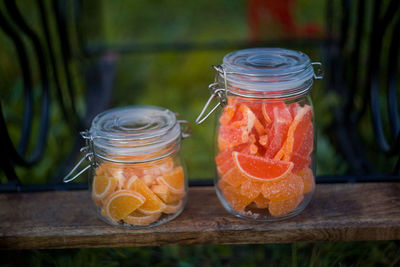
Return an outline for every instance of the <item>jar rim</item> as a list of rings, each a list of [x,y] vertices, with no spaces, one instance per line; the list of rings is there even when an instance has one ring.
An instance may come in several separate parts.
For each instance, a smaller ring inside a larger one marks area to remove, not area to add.
[[[103,159],[108,159],[125,162],[124,157],[129,156],[130,160],[135,159],[134,161],[147,161],[156,157],[161,157],[167,154],[171,154],[179,144],[181,137],[181,128],[175,114],[168,109],[154,106],[146,106],[129,106],[110,109],[99,114],[93,119],[90,130],[87,133],[89,138],[93,143],[93,150]]]
[[[286,96],[296,95],[305,93],[311,88],[313,79],[315,75],[312,63],[307,55],[299,51],[280,48],[250,48],[232,52],[228,54],[223,58],[223,62],[218,71],[218,79],[224,81],[230,92],[250,97],[262,97],[266,98],[270,97],[274,98],[273,95]]]

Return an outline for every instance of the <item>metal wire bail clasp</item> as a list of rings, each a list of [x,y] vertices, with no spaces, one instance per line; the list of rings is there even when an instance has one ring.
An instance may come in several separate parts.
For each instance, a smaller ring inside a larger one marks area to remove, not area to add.
[[[221,65],[217,66],[212,65],[214,66],[213,67],[217,72],[215,79],[215,81],[209,85],[209,90],[211,91],[211,95],[207,101],[201,112],[197,118],[196,118],[195,122],[197,125],[200,124],[206,120],[220,105],[223,107],[226,105],[227,101],[227,86],[226,73],[222,66]],[[218,103],[203,117],[204,114],[213,100],[215,99],[213,98],[218,98]],[[222,73],[224,78],[224,82],[225,88],[219,88],[218,77],[220,73]]]
[[[322,79],[324,75],[324,73],[321,62],[314,62],[310,63],[312,64],[314,71],[314,79]]]
[[[185,120],[178,120],[177,122],[180,124],[181,128],[181,135],[184,140],[192,135],[192,128],[189,122]]]
[[[91,136],[88,132],[89,131],[84,131],[80,133],[83,138],[86,139],[88,145],[84,147],[83,146],[80,150],[81,153],[85,153],[84,155],[79,161],[72,169],[63,179],[63,182],[66,183],[72,181],[89,169],[91,166],[91,164],[88,165],[81,170],[76,174],[74,176],[73,174],[76,170],[83,162],[86,158],[89,162],[92,162],[93,157],[94,153],[91,150],[93,138]]]

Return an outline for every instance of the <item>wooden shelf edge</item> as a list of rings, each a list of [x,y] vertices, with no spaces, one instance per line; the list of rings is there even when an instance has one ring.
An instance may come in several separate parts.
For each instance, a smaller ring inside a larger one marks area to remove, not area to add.
[[[136,230],[132,230],[110,226],[98,219],[92,207],[89,193],[85,191],[62,191],[30,193],[12,193],[0,194],[0,249],[81,248],[100,247],[145,246],[201,244],[245,244],[334,241],[395,240],[400,240],[400,183],[364,183],[362,184],[329,184],[317,185],[315,193],[309,206],[300,214],[293,218],[278,222],[255,222],[236,218],[224,210],[217,197],[213,187],[191,187],[189,193],[189,200],[182,214],[174,220],[158,227]]]

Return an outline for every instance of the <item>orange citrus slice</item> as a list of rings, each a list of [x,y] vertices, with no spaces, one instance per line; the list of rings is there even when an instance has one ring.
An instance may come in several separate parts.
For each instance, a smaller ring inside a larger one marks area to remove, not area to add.
[[[182,206],[182,202],[183,204],[182,200],[175,202],[167,205],[163,212],[167,214],[173,214],[177,212]]]
[[[241,185],[240,189],[240,193],[245,196],[253,200],[257,198],[261,191],[262,185],[262,183],[257,181],[255,181],[252,179],[246,179]]]
[[[115,192],[108,197],[105,203],[105,211],[107,215],[110,219],[114,221],[118,221],[124,218],[134,211],[142,205],[143,205],[146,200],[141,194],[134,192],[126,190],[121,190]]]
[[[224,174],[229,170],[234,167],[233,159],[232,156],[232,152],[236,151],[239,152],[247,153],[252,154],[257,154],[258,150],[258,147],[254,144],[249,142],[244,144],[243,144],[230,148],[227,149],[221,152],[215,157],[215,161],[217,166],[217,170],[219,174],[223,175]]]
[[[264,119],[267,123],[268,124],[272,123],[272,117],[271,119],[272,115],[270,109],[268,107],[270,106],[266,103],[263,103],[262,106],[262,114]]]
[[[151,190],[163,201],[167,204],[169,204],[177,202],[182,199],[185,195],[185,193],[184,191],[180,193],[173,193],[166,185],[162,184],[156,184],[151,187]]]
[[[238,187],[243,183],[249,179],[242,174],[241,173],[237,168],[231,168],[230,170],[225,173],[222,177],[222,180],[227,183],[234,187]]]
[[[247,205],[248,205],[253,201],[249,198],[240,194],[238,188],[234,187],[227,183],[222,179],[218,181],[218,186],[222,193],[225,199],[232,208],[233,209],[238,212],[243,212]]]
[[[180,166],[174,168],[173,171],[157,178],[157,182],[160,184],[163,184],[167,186],[173,193],[177,193],[178,194],[184,192],[185,188],[184,187],[184,172],[182,167]]]
[[[310,156],[303,156],[298,153],[294,153],[296,152],[292,153],[291,154],[291,162],[293,162],[294,166],[292,170],[293,173],[296,173],[302,169],[307,167],[310,166],[311,162],[311,160]]]
[[[113,177],[108,177],[102,175],[98,176],[95,176],[93,181],[92,196],[98,200],[104,199],[106,197],[111,193],[114,192],[118,185],[119,181],[119,180]]]
[[[246,126],[236,127],[229,125],[225,126],[221,126],[219,129],[218,140],[218,147],[220,151],[248,142],[249,138],[249,133]]]
[[[254,179],[262,182],[282,179],[290,173],[293,167],[293,163],[290,162],[273,160],[261,157],[246,154],[238,152],[233,152],[233,157],[234,163],[236,167],[240,172],[240,173],[246,177]]]
[[[294,197],[286,200],[278,201],[270,201],[269,204],[269,211],[272,216],[282,216],[294,210],[300,204],[303,199],[303,195],[301,194],[299,195]]]
[[[146,200],[143,205],[141,205],[139,209],[137,210],[144,214],[148,215],[162,212],[165,208],[166,206],[158,197],[141,179],[133,177],[133,179],[130,179],[127,183],[126,187],[127,189],[138,193],[143,196]]]
[[[235,105],[228,105],[224,107],[224,110],[219,120],[222,125],[226,125],[230,122],[234,115],[236,110]]]
[[[124,219],[125,222],[134,226],[145,226],[150,224],[158,220],[160,217],[162,213],[161,212],[148,215],[141,213],[137,211],[134,211],[126,217]]]
[[[312,110],[309,105],[305,105],[304,107],[299,110],[289,128],[287,132],[287,137],[284,146],[281,148],[285,150],[284,156],[284,160],[290,160],[290,153],[298,151],[309,134],[311,128],[311,134],[313,134],[312,123]]]
[[[306,194],[310,192],[314,189],[315,185],[314,176],[312,170],[309,168],[305,168],[301,170],[296,174],[299,176],[303,179],[304,187],[303,194]]]
[[[273,106],[272,112],[273,116],[272,128],[269,132],[268,139],[268,143],[266,149],[265,157],[272,158],[274,157],[276,153],[280,150],[285,140],[290,124],[292,120],[292,117],[288,108],[284,103],[278,103]]]
[[[263,183],[262,188],[262,193],[264,197],[272,201],[280,201],[289,199],[299,195],[303,194],[304,187],[304,183],[302,178],[294,174],[291,173],[279,181]]]

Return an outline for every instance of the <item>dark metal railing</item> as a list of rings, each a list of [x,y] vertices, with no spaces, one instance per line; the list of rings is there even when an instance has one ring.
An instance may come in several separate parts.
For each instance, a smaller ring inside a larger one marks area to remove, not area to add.
[[[310,46],[322,47],[325,51],[327,71],[327,89],[340,95],[343,101],[335,111],[335,122],[331,137],[338,149],[350,165],[350,176],[325,176],[316,178],[318,183],[348,182],[398,181],[400,165],[400,132],[397,97],[400,32],[400,2],[396,0],[388,0],[388,5],[382,5],[381,1],[345,0],[327,2],[327,33],[325,38],[275,40],[255,42],[248,41],[199,43],[129,44],[107,46],[99,44],[89,46],[84,43],[84,34],[80,28],[76,30],[76,44],[71,41],[69,30],[72,24],[79,25],[70,21],[71,17],[67,15],[67,9],[72,6],[74,14],[71,19],[80,20],[81,0],[63,0],[53,1],[35,0],[39,11],[43,41],[27,23],[15,2],[11,0],[5,0],[4,9],[0,8],[0,31],[10,39],[16,51],[24,87],[24,110],[19,144],[15,148],[8,133],[2,105],[0,104],[0,144],[3,149],[1,167],[9,182],[0,186],[0,191],[31,191],[81,189],[88,187],[84,184],[60,185],[58,179],[53,180],[53,184],[27,186],[21,185],[14,170],[15,166],[31,166],[39,161],[45,148],[49,124],[49,83],[54,84],[55,94],[65,120],[73,134],[85,127],[92,117],[107,106],[115,75],[115,64],[118,55],[137,53],[154,53],[170,51],[220,50],[253,46],[273,46],[284,43],[291,47]],[[74,59],[73,49],[75,45],[87,59],[94,59],[94,63],[86,69],[87,113],[82,117],[78,116],[70,62]],[[23,36],[28,40],[28,44],[33,47],[34,57],[39,67],[41,94],[40,130],[33,152],[26,156],[34,115],[32,67]],[[359,125],[370,114],[371,129],[375,134],[376,146],[384,156],[396,160],[393,168],[383,174],[374,169],[373,159],[368,154]],[[388,138],[383,122],[380,96],[385,88],[387,96],[386,103],[390,129]],[[74,159],[80,145],[78,139],[67,159]],[[191,185],[212,185],[211,180],[191,181]],[[386,83],[380,78],[381,70],[387,68]],[[335,28],[335,16],[339,18],[339,28]],[[383,47],[388,47],[388,56],[386,60],[381,60],[387,51]],[[356,98],[363,100],[361,107],[356,105]],[[51,33],[51,26],[55,26],[57,33]],[[49,13],[54,14],[54,20],[50,19]],[[60,44],[58,48],[53,40]]]

